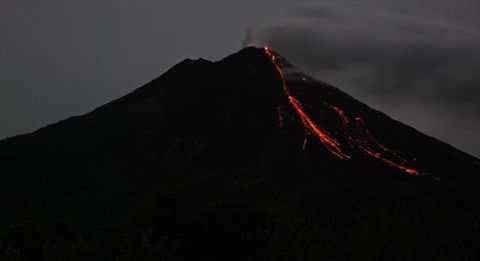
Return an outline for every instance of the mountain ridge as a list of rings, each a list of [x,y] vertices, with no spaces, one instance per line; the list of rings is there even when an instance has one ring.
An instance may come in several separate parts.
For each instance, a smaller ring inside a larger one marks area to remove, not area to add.
[[[457,202],[470,202],[470,197],[477,198],[480,185],[478,159],[424,134],[371,108],[338,89],[298,71],[282,68],[283,58],[269,49],[250,47],[217,62],[185,59],[162,75],[130,93],[84,115],[70,118],[48,126],[32,133],[0,141],[0,208],[8,210],[0,214],[4,227],[0,229],[0,238],[34,257],[40,251],[37,243],[41,240],[67,242],[74,236],[88,237],[93,235],[110,244],[124,231],[150,228],[173,239],[179,239],[184,258],[191,261],[200,252],[206,261],[210,255],[224,261],[233,252],[243,255],[235,246],[251,233],[271,230],[283,220],[305,220],[339,216],[349,218],[351,212],[366,205],[383,202],[382,209],[404,204],[415,211],[439,204],[456,206]],[[411,175],[398,165],[418,170],[421,175]],[[252,257],[256,256],[257,247],[247,243]],[[195,240],[200,234],[204,240]],[[452,210],[453,216],[461,212]]]
[[[139,94],[143,91],[143,88],[138,88],[133,91],[123,96],[96,108],[85,114],[76,116],[72,116],[54,123],[42,127],[35,131],[1,139],[0,142],[7,141],[28,135],[34,134],[63,123],[66,121],[70,121],[78,119],[80,117],[86,116],[103,110],[122,102],[124,100],[131,96]],[[263,53],[264,48],[258,48],[251,46],[218,61],[209,61],[202,58],[194,59],[187,58],[175,65],[160,76],[153,80],[146,83],[142,87],[150,86],[161,80],[162,77],[168,77],[169,74],[180,67],[189,66],[194,63],[199,64],[205,64],[216,65],[233,58],[240,56],[245,52],[255,50]],[[392,118],[386,114],[378,110],[372,108],[364,103],[357,100],[338,88],[320,80],[314,79],[319,83],[335,90],[348,99],[355,101],[372,110],[382,115],[415,131],[417,131],[416,129],[399,121]],[[468,156],[477,161],[480,162],[480,160],[474,156],[460,150],[449,144],[443,142],[435,137],[424,134],[425,136],[437,141],[441,142],[455,150],[463,156]],[[301,72],[296,72],[300,75],[305,75]],[[293,65],[289,64],[290,67],[294,68]]]

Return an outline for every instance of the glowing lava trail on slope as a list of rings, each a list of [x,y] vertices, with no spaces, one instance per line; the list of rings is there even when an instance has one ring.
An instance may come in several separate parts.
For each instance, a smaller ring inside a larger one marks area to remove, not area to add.
[[[354,151],[356,150],[361,152],[365,155],[376,159],[391,167],[394,167],[411,175],[422,176],[422,174],[417,170],[406,166],[408,160],[396,152],[377,142],[373,137],[364,121],[359,117],[349,118],[344,110],[336,105],[332,105],[325,101],[319,105],[324,113],[321,115],[327,115],[329,121],[333,121],[335,123],[325,126],[319,124],[308,112],[301,100],[293,94],[288,85],[282,69],[285,65],[285,61],[279,56],[271,51],[269,47],[264,47],[265,52],[273,63],[282,82],[283,88],[290,105],[298,115],[302,121],[306,132],[303,146],[305,150],[310,135],[316,136],[321,142],[327,150],[340,159],[351,159]],[[308,78],[304,76],[301,78],[304,83]],[[281,122],[285,121],[282,118]]]
[[[302,108],[302,104],[294,97],[291,94],[281,69],[276,62],[276,56],[272,53],[268,47],[263,48],[272,61],[275,66],[282,81],[282,85],[292,107],[294,108],[301,118],[304,124],[306,129],[310,132],[315,134],[321,141],[326,148],[333,154],[341,159],[346,158],[350,158],[350,156],[342,152],[339,142],[332,138],[319,128],[314,121],[308,114],[304,112]]]

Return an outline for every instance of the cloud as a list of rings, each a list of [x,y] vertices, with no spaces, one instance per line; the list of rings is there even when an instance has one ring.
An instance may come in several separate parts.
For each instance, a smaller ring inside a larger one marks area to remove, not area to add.
[[[480,153],[480,140],[477,135],[480,131],[480,102],[480,75],[477,70],[480,66],[480,28],[477,17],[472,10],[479,10],[476,4],[461,1],[456,6],[448,5],[441,1],[427,5],[425,1],[412,6],[413,0],[403,3],[397,2],[381,3],[377,1],[338,3],[314,4],[310,3],[296,9],[293,17],[256,28],[256,32],[250,32],[250,36],[257,35],[256,42],[260,44],[267,43],[288,58],[295,64],[316,77],[334,84],[373,107],[384,111],[396,118],[412,125],[420,130],[444,140],[479,157]],[[446,16],[447,7],[459,15]]]

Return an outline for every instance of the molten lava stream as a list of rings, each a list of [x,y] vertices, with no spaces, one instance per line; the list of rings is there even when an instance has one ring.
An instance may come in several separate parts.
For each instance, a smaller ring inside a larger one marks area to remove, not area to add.
[[[282,71],[280,67],[276,63],[276,58],[274,54],[270,50],[268,47],[264,47],[265,51],[272,61],[275,66],[277,71],[281,78],[282,82],[283,88],[289,100],[290,105],[293,107],[302,120],[306,130],[309,130],[318,137],[323,144],[330,152],[336,156],[341,159],[350,158],[350,156],[342,152],[339,142],[332,138],[319,128],[315,122],[311,118],[302,108],[302,104],[292,95],[289,89]],[[303,145],[304,149],[306,145],[306,137]]]
[[[372,147],[378,147],[386,153],[392,155],[404,163],[409,162],[399,155],[399,154],[377,142],[371,135],[366,125],[361,118],[355,118],[356,128],[353,126],[344,111],[340,108],[336,106],[330,105],[325,102],[323,103],[340,117],[345,128],[358,130],[358,126],[362,128],[366,134],[368,140],[355,139],[349,136],[347,140],[350,147],[359,149],[361,151],[366,155],[381,161],[387,165],[401,170],[411,175],[421,176],[422,174],[418,171],[412,168],[407,167],[392,160],[388,159],[379,152],[375,151]],[[301,119],[305,128],[305,137],[303,145],[303,150],[306,147],[308,134],[312,134],[319,138],[325,148],[329,150],[332,154],[341,159],[350,159],[351,157],[342,151],[340,143],[336,140],[328,135],[326,131],[322,130],[306,112],[303,108],[304,107],[300,101],[292,95],[284,76],[283,72],[278,63],[278,59],[272,52],[268,46],[263,48],[275,67],[281,79],[284,91],[292,108],[294,109]]]
[[[316,124],[302,109],[302,105],[297,99],[292,96],[288,96],[289,101],[292,106],[297,112],[301,118],[305,127],[313,132],[316,136],[320,138],[321,142],[325,145],[326,148],[336,156],[342,159],[345,158],[350,158],[350,156],[342,152],[339,142],[329,136],[319,128]],[[305,143],[304,146],[305,148]]]

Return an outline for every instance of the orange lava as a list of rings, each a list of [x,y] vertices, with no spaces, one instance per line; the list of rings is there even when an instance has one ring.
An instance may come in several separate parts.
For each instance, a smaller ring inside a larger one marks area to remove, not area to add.
[[[349,121],[345,114],[343,110],[338,107],[330,105],[328,106],[335,111],[342,119],[344,124],[346,125],[349,124]]]
[[[382,161],[386,164],[392,167],[395,167],[406,172],[411,175],[420,176],[421,176],[421,173],[414,169],[398,164],[393,161],[382,157],[382,156],[380,153],[372,151],[370,148],[360,147],[365,153]]]
[[[344,111],[340,107],[331,105],[324,102],[325,105],[336,113],[341,119],[343,123],[343,128],[357,134],[360,133],[362,138],[354,138],[349,136],[345,138],[349,147],[358,149],[368,156],[381,161],[387,165],[401,170],[411,175],[419,176],[423,175],[420,172],[403,164],[409,162],[398,153],[377,142],[372,136],[365,123],[362,118],[356,117],[353,124],[349,119]],[[275,54],[273,54],[269,47],[265,45],[264,50],[274,65],[282,82],[283,88],[291,106],[301,119],[305,128],[305,138],[303,144],[303,149],[306,149],[307,143],[307,138],[308,134],[312,134],[319,138],[325,148],[329,150],[332,154],[341,159],[350,159],[351,157],[342,150],[342,146],[339,141],[334,138],[324,130],[306,113],[300,100],[293,96],[285,79],[281,66]],[[283,125],[283,119],[279,113],[279,122]],[[307,80],[303,76],[302,81]],[[400,160],[402,163],[395,162]],[[377,152],[378,149],[383,152]],[[390,158],[395,158],[395,160]]]
[[[318,137],[319,137],[324,146],[333,154],[341,159],[346,158],[350,158],[350,156],[342,152],[340,145],[337,141],[329,136],[317,126],[317,125],[302,109],[302,105],[297,99],[292,96],[288,96],[289,101],[292,106],[297,112],[301,118],[306,128],[310,130]]]
[[[292,106],[300,117],[306,129],[309,130],[318,137],[323,144],[330,152],[336,156],[341,159],[346,158],[350,158],[350,156],[342,152],[339,143],[334,139],[329,136],[317,126],[315,122],[311,119],[309,115],[303,111],[301,103],[293,96],[292,96],[290,92],[282,71],[276,63],[276,58],[274,54],[270,50],[268,47],[263,48],[272,61],[276,68],[282,80],[282,84],[286,94],[288,97],[290,105]],[[302,147],[305,149],[306,145],[306,138]]]

